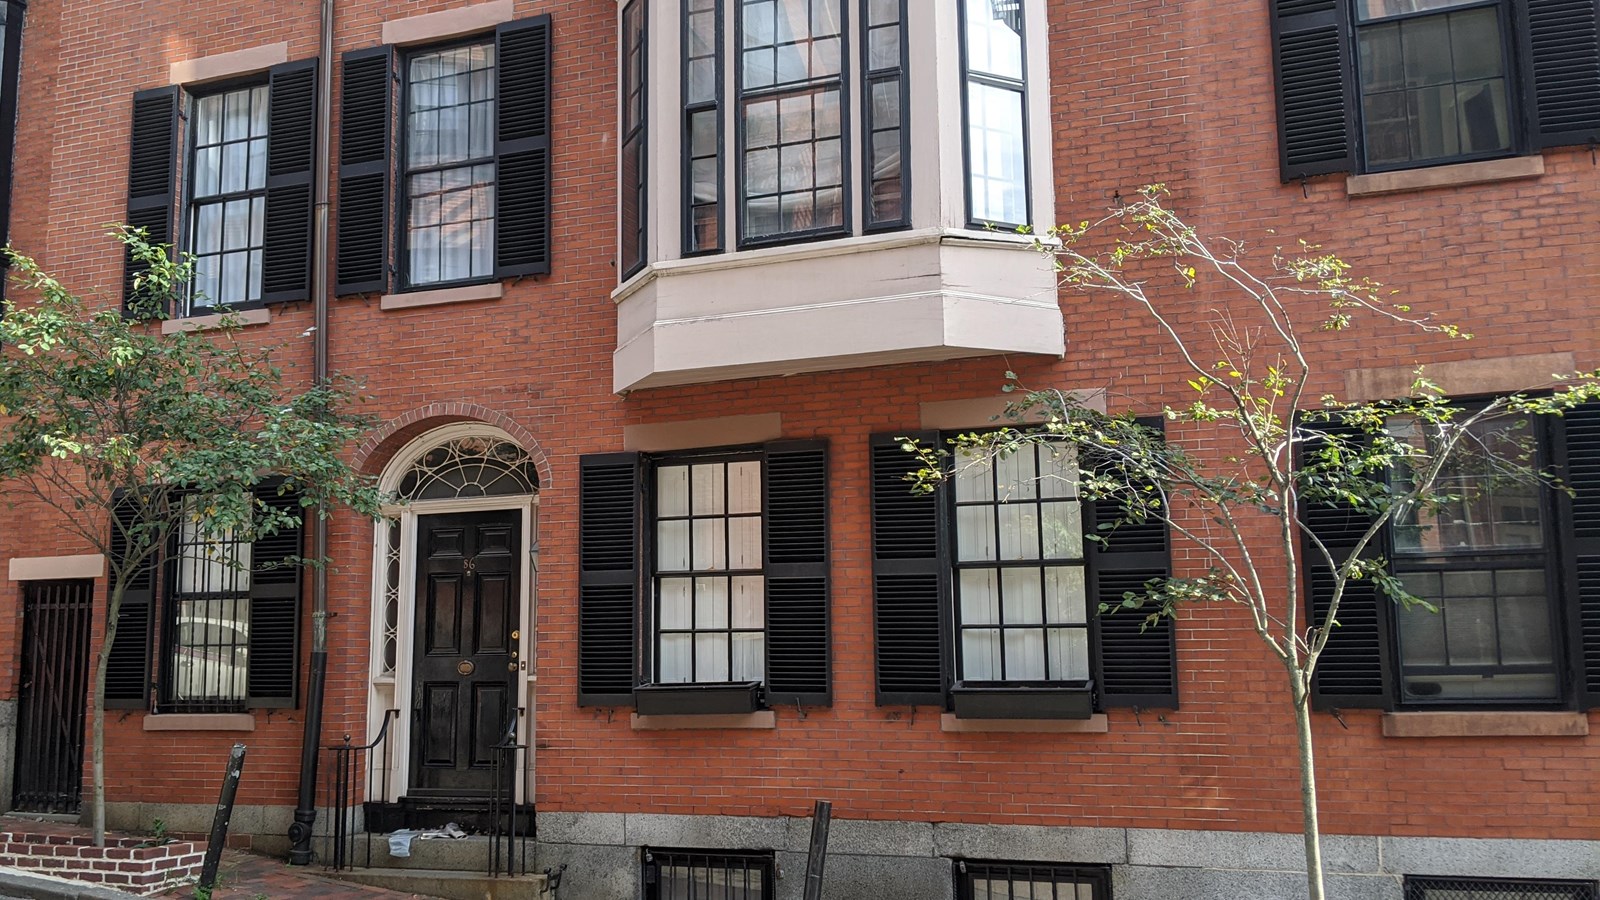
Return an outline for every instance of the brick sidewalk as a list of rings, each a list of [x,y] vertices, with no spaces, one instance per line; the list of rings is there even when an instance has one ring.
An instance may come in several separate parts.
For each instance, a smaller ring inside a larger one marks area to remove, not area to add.
[[[366,898],[370,900],[401,900],[425,896],[348,883],[324,876],[320,866],[292,867],[282,860],[228,849],[224,854],[219,871],[219,886],[212,896],[216,900],[330,900],[334,898]],[[194,892],[193,886],[172,889],[160,897],[191,898]]]

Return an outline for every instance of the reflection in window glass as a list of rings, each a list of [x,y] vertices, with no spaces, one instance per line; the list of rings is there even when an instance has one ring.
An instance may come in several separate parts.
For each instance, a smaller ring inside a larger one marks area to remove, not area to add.
[[[494,44],[484,43],[412,55],[406,64],[406,165],[408,282],[415,286],[490,277],[494,270],[496,164],[494,160],[495,81]]]
[[[1366,25],[1358,29],[1365,151],[1368,165],[1385,166],[1508,152],[1512,145],[1500,12],[1496,6],[1478,8]]]
[[[190,305],[196,310],[222,306],[237,307],[260,300],[264,227],[268,118],[268,87],[258,86],[199,97],[194,102],[192,121],[194,152],[191,180],[190,247],[196,258]]]
[[[969,219],[975,222],[1023,225],[1028,220],[1023,35],[1023,12],[1021,0],[963,0],[964,58],[966,95]]]
[[[867,226],[901,225],[907,221],[905,180],[906,130],[905,112],[907,89],[905,70],[902,60],[905,41],[905,27],[900,0],[863,0],[865,27],[865,165],[867,189],[864,206]]]
[[[164,700],[173,707],[196,711],[237,708],[247,697],[252,546],[230,529],[216,529],[206,520],[198,497],[189,497],[184,500],[184,515],[178,532],[168,665]]]
[[[727,461],[659,465],[655,471],[656,675],[657,683],[700,683],[764,681],[765,666],[765,581],[763,575],[761,464],[756,458]]]
[[[844,34],[839,0],[740,0],[740,82],[742,219],[741,234],[748,240],[835,230],[844,227],[844,174],[841,121],[843,48]]]
[[[622,128],[621,153],[621,208],[620,241],[621,270],[625,278],[645,264],[647,227],[645,190],[647,183],[645,109],[646,96],[645,5],[641,0],[635,0],[624,9],[622,17],[622,83],[620,93]]]
[[[685,252],[692,253],[720,249],[722,232],[721,217],[722,139],[720,97],[722,77],[718,37],[723,0],[687,0],[684,7],[684,32],[686,40],[683,82],[685,117],[684,155],[688,181],[686,194],[688,206]]]

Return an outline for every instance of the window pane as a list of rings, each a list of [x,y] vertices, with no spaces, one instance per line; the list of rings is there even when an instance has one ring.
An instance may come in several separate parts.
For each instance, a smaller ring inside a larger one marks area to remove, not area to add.
[[[241,701],[247,697],[249,624],[249,597],[179,600],[173,640],[171,699],[175,701]]]
[[[732,635],[732,681],[764,681],[764,635],[760,633],[737,633]]]
[[[1005,560],[1038,559],[1040,555],[1040,538],[1038,514],[1038,507],[1033,504],[1008,504],[999,507],[1000,540],[1000,558]]]
[[[657,530],[657,544],[655,551],[657,568],[662,571],[680,572],[689,570],[689,544],[690,522],[684,520],[658,521]]]
[[[728,566],[733,569],[760,569],[762,562],[762,520],[760,516],[733,517],[728,520],[728,539],[729,543]]]
[[[699,633],[694,636],[695,656],[695,682],[724,682],[730,680],[729,637],[728,633]]]
[[[764,579],[759,576],[742,576],[731,579],[732,589],[732,614],[731,619],[733,628],[750,629],[764,627],[765,612]]]
[[[717,577],[699,577],[694,580],[694,627],[699,630],[710,629],[726,630],[729,626],[729,587],[727,578]]]
[[[997,571],[993,569],[960,569],[959,574],[960,622],[963,626],[998,624],[1000,608]]]
[[[693,634],[662,634],[660,641],[660,650],[658,662],[660,683],[685,683],[693,681]]]
[[[956,456],[955,481],[956,498],[958,502],[989,500],[994,500],[994,474],[989,465],[965,454]]]
[[[1447,8],[1477,2],[1477,0],[1357,0],[1356,7],[1359,18],[1364,20]]]
[[[692,521],[693,547],[693,568],[698,571],[721,570],[727,568],[727,519],[697,519]]]
[[[693,579],[684,578],[664,578],[660,580],[660,602],[659,627],[663,629],[676,630],[686,630],[693,628],[692,601],[691,603]]]
[[[1037,495],[1037,468],[1033,450],[1030,448],[1019,452],[1012,453],[998,460],[996,464],[996,473],[1001,499],[1006,500],[1031,499]]]
[[[1086,680],[1090,677],[1089,668],[1088,634],[1086,629],[1076,628],[1056,628],[1048,631],[1049,671],[1048,677],[1052,680],[1064,680],[1077,681]]]
[[[1045,569],[1045,596],[1047,621],[1054,623],[1086,623],[1086,591],[1084,569],[1077,567],[1050,567]]]
[[[1025,159],[1022,105],[1024,96],[1020,91],[972,81],[968,86],[969,169],[972,218],[977,221],[1022,224],[1026,221]]]
[[[1045,635],[1042,629],[1006,629],[1004,642],[1005,662],[1005,679],[1010,680],[1024,680],[1037,681],[1045,679],[1047,670],[1045,659]]]
[[[1044,559],[1070,559],[1082,556],[1083,548],[1081,514],[1081,507],[1076,501],[1041,503],[1043,522]]]
[[[1003,622],[1008,625],[1044,623],[1044,612],[1042,588],[1043,575],[1040,569],[1028,568],[1007,568],[1002,571]]]
[[[967,62],[970,71],[980,72],[1020,81],[1023,76],[1022,68],[1023,50],[1022,28],[1023,10],[1020,0],[966,0],[965,15]]]
[[[1001,679],[1000,658],[1000,629],[962,629],[962,679],[970,681],[994,681]]]
[[[994,507],[985,506],[964,506],[957,509],[957,559],[963,561],[996,560]]]
[[[693,465],[691,472],[691,487],[692,491],[691,512],[696,515],[718,514],[724,511],[725,486],[724,481],[724,467],[721,463]]]
[[[761,511],[761,463],[753,461],[729,463],[728,467],[728,513],[757,513]]]

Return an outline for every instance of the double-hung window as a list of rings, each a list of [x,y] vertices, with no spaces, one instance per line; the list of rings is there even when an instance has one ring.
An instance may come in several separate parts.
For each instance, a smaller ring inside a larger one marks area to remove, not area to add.
[[[962,64],[965,95],[968,218],[971,223],[1017,226],[1029,223],[1024,11],[1022,0],[962,0]]]
[[[193,99],[190,119],[193,145],[189,211],[190,233],[188,246],[194,255],[194,278],[189,302],[191,314],[219,307],[242,308],[260,302],[262,289],[262,262],[265,234],[269,90],[264,84],[202,95]]]
[[[1312,698],[1323,708],[1590,708],[1600,699],[1600,530],[1600,409],[1586,405],[1556,418],[1509,414],[1450,429],[1464,429],[1433,490],[1438,501],[1404,510],[1369,549],[1421,604],[1395,604],[1368,579],[1352,581],[1346,589],[1333,631],[1320,662]],[[1370,521],[1342,507],[1315,505],[1306,510],[1307,529],[1340,561],[1350,554]],[[1323,617],[1331,597],[1332,578],[1308,536],[1306,582],[1313,613]],[[1387,426],[1391,436],[1421,447],[1440,440],[1439,426],[1397,416]],[[1532,478],[1531,471],[1552,472],[1563,480],[1561,490]],[[1402,467],[1387,475],[1393,485],[1403,488],[1412,476]]]
[[[1600,97],[1590,88],[1600,76],[1600,40],[1594,6],[1549,0],[1273,0],[1273,27],[1277,73],[1281,176],[1286,180],[1327,173],[1382,171],[1496,158],[1561,146],[1587,145],[1600,137]]]
[[[235,712],[253,708],[293,707],[297,700],[301,526],[246,540],[240,530],[217,526],[206,514],[204,497],[188,493],[161,502],[179,505],[178,523],[159,552],[133,573],[117,616],[117,626],[108,663],[106,694],[107,708],[148,709],[153,697],[156,712]],[[267,481],[251,491],[253,506],[301,517],[299,494],[281,491],[278,481]],[[110,549],[128,546],[126,536],[137,527],[139,510],[130,503],[117,508]]]
[[[493,32],[443,45],[400,48],[390,45],[348,51],[341,62],[336,295],[459,287],[550,271],[550,119],[551,27],[548,15],[502,23]]]
[[[139,315],[196,315],[308,299],[311,265],[312,187],[316,116],[316,61],[308,60],[279,64],[245,83],[145,90],[134,94],[131,128],[127,224],[145,229],[151,244],[171,244],[194,257],[194,277],[179,308],[156,307],[172,299],[135,284],[141,264],[129,257],[124,272],[124,306]],[[177,165],[178,147],[186,147],[183,166]]]
[[[405,173],[405,282],[413,288],[488,279],[494,275],[496,164],[494,148],[496,101],[495,42],[478,41],[461,46],[415,52],[405,59]]]
[[[825,446],[814,442],[784,441],[754,447],[651,455],[633,453],[586,456],[580,462],[580,704],[637,707],[640,712],[751,712],[765,705],[824,704],[830,702],[827,540],[827,471]]]
[[[1105,542],[1084,539],[1118,516],[1114,500],[1086,501],[1078,493],[1078,461],[1067,447],[1028,446],[991,464],[952,454],[950,477],[930,495],[913,492],[905,477],[920,467],[919,458],[903,449],[908,437],[925,446],[943,446],[949,435],[927,432],[874,437],[872,447],[872,523],[878,693],[879,705],[939,705],[964,718],[1081,718],[1114,706],[1175,707],[1177,694],[1172,622],[1166,619],[1148,628],[1141,613],[1112,613],[1124,596],[1170,574],[1168,535],[1161,522],[1121,526]]]

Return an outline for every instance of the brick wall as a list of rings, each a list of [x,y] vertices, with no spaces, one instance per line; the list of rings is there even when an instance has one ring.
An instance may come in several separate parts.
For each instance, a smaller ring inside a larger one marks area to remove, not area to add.
[[[839,817],[1285,831],[1298,825],[1293,738],[1284,681],[1235,608],[1189,609],[1179,625],[1182,710],[1113,714],[1106,735],[942,734],[935,710],[874,707],[866,435],[916,427],[918,402],[995,395],[1008,367],[1030,384],[1111,388],[1116,404],[1147,410],[1183,394],[1187,374],[1144,321],[1105,314],[1090,300],[1066,294],[1068,352],[1064,359],[981,360],[766,379],[611,395],[609,357],[615,345],[613,4],[599,0],[518,1],[518,15],[550,12],[555,23],[554,266],[550,276],[509,283],[501,301],[384,312],[371,297],[333,303],[331,368],[366,380],[374,417],[395,423],[436,404],[469,403],[492,410],[532,436],[547,466],[539,510],[537,802],[542,810],[803,815],[814,798],[832,799]],[[1312,336],[1311,351],[1336,389],[1346,368],[1571,351],[1581,365],[1600,365],[1590,298],[1600,286],[1600,259],[1585,252],[1600,178],[1587,150],[1549,151],[1539,180],[1350,200],[1342,176],[1279,184],[1266,4],[1199,0],[1053,1],[1050,25],[1059,218],[1076,222],[1151,180],[1170,184],[1175,206],[1201,227],[1267,245],[1303,236],[1337,250],[1365,273],[1477,334],[1472,342],[1449,342],[1397,326]],[[835,706],[780,712],[777,732],[632,732],[625,715],[575,707],[577,456],[620,449],[624,425],[778,411],[787,437],[830,440]],[[123,215],[129,95],[164,82],[169,62],[287,39],[292,60],[314,54],[315,5],[267,9],[256,3],[147,2],[133,18],[103,0],[37,0],[29,5],[13,238],[71,285],[113,296],[121,260],[100,226]],[[1340,833],[1591,838],[1600,826],[1600,800],[1582,786],[1600,760],[1600,738],[1384,740],[1373,713],[1347,713],[1348,727],[1318,716],[1326,829]],[[345,518],[333,526],[327,738],[365,728],[371,525]],[[108,715],[112,801],[209,802],[189,773],[221,761],[237,734],[142,732],[142,713]],[[241,804],[293,803],[301,711],[257,713]],[[378,44],[380,19],[451,8],[450,2],[341,2],[336,51]],[[7,513],[0,558],[82,551],[49,529],[44,511],[24,504]],[[309,371],[310,308],[283,307],[251,338],[282,342],[299,378]],[[0,622],[0,696],[14,696],[17,605]],[[1176,319],[1186,329],[1205,323],[1215,297],[1200,291]],[[398,434],[370,457],[374,467],[402,440]],[[20,599],[19,585],[1,584],[0,595]]]

